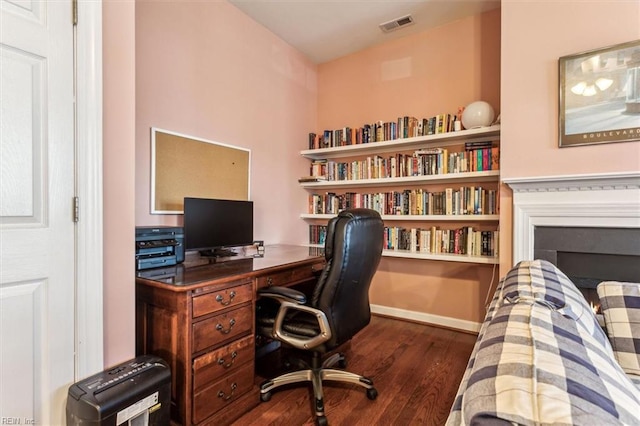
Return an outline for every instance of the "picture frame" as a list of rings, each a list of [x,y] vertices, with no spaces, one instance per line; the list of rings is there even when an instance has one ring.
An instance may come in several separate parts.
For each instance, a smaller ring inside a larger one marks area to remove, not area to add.
[[[559,148],[567,147],[622,142],[640,141],[640,40],[628,42],[575,54],[560,57],[558,61],[559,71]]]

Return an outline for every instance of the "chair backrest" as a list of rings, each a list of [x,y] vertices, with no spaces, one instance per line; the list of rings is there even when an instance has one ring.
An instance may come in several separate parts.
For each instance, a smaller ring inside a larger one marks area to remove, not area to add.
[[[332,339],[325,343],[325,347],[331,349],[350,339],[370,322],[369,289],[372,278],[376,271],[381,257],[383,247],[384,225],[380,216],[376,211],[368,209],[348,209],[329,221],[325,243],[325,256],[327,263],[316,285],[310,305],[323,311],[327,316],[332,333]]]

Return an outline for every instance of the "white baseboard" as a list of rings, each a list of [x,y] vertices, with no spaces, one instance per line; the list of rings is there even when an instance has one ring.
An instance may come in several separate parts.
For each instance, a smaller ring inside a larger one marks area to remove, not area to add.
[[[427,324],[440,326],[469,332],[478,333],[481,327],[481,323],[441,316],[420,312],[412,311],[396,308],[379,305],[371,304],[371,312],[377,314],[395,318],[409,320]]]

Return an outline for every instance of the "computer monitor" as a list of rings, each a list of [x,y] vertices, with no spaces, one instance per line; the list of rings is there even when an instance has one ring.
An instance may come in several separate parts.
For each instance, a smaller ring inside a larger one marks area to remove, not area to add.
[[[249,245],[253,245],[253,201],[227,200],[184,197],[184,236],[185,250],[199,250],[202,255],[211,256],[218,256],[233,255],[226,248]]]

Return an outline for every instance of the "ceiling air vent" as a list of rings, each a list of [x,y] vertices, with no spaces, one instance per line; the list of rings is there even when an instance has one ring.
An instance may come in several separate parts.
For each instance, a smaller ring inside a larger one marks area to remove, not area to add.
[[[414,21],[410,14],[381,24],[379,26],[382,31],[386,33],[387,32],[393,31],[405,26],[412,24]]]

